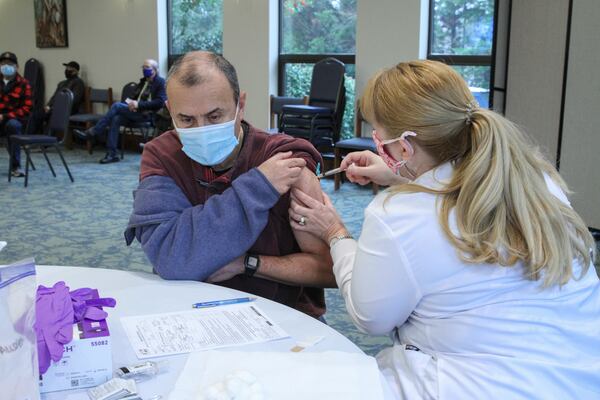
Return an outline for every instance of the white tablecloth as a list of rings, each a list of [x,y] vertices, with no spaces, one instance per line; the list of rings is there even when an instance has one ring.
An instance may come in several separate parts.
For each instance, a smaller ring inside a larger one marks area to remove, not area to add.
[[[244,293],[214,285],[189,281],[166,281],[152,274],[93,268],[49,266],[38,266],[38,284],[51,285],[62,279],[72,290],[82,287],[98,288],[101,297],[114,297],[117,301],[116,309],[107,309],[109,316],[108,320],[113,346],[113,367],[118,367],[135,363],[138,361],[122,328],[119,317],[178,311],[190,309],[193,303],[212,300],[247,296]],[[294,346],[298,340],[316,336],[325,336],[324,340],[304,351],[308,352],[339,351],[358,354],[363,354],[359,348],[342,335],[328,326],[302,313],[273,301],[259,298],[256,303],[289,334],[292,338],[277,341],[222,350],[227,351],[262,351],[285,352]],[[188,355],[179,355],[166,358],[168,363],[168,370],[160,374],[153,379],[138,384],[139,393],[146,399],[154,395],[163,395],[163,400],[167,398],[186,362]],[[47,400],[62,399],[88,399],[84,389],[44,394],[42,398]]]

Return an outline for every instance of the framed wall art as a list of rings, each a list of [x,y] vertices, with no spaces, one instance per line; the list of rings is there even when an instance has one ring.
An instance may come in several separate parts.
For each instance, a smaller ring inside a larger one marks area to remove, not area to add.
[[[68,47],[67,17],[66,10],[66,0],[34,0],[35,25],[36,35],[36,47],[41,48]]]

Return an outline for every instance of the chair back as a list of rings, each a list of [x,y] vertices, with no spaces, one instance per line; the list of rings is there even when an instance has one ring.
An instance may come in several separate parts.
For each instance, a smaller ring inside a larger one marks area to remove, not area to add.
[[[113,100],[112,95],[112,88],[104,89],[100,89],[90,88],[89,97],[89,101],[93,103],[95,102],[99,103],[103,103],[104,102],[112,104]]]
[[[134,97],[136,93],[138,85],[136,82],[129,82],[123,86],[121,94],[121,102],[123,102],[128,98],[135,100]]]
[[[316,63],[313,68],[311,81],[311,85],[308,105],[320,107],[325,107],[337,110],[342,97],[345,97],[344,83],[345,69],[345,65],[340,61],[334,58],[327,58]]]
[[[24,72],[24,76],[30,84],[32,91],[34,107],[43,107],[44,97],[44,86],[43,69],[39,61],[34,58],[30,58],[25,64]]]
[[[300,97],[294,97],[278,96],[270,95],[270,129],[274,129],[277,125],[276,116],[278,120],[283,112],[283,106],[288,105],[304,105],[308,104],[308,96]]]
[[[45,87],[44,82],[43,69],[41,64],[36,58],[30,58],[25,64],[23,76],[29,82],[32,92],[32,106],[30,114],[28,118],[25,134],[32,134],[39,130],[41,126],[40,120],[43,113]]]
[[[63,89],[56,94],[48,126],[48,134],[53,136],[57,132],[62,132],[65,136],[68,129],[73,99],[73,93],[68,89]]]
[[[25,64],[23,76],[27,79],[31,87],[33,96],[34,105],[35,107],[38,103],[43,105],[44,97],[44,84],[43,69],[39,61],[34,58],[30,58]]]
[[[89,87],[86,87],[85,100],[84,99],[86,113],[93,113],[94,104],[106,104],[107,108],[111,106],[113,102],[113,94],[111,86],[107,89],[101,89]]]

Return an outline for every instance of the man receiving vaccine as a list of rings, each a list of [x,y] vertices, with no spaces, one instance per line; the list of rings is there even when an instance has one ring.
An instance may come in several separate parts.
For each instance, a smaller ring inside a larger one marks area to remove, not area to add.
[[[142,156],[139,187],[134,193],[134,207],[125,236],[129,245],[136,237],[156,271],[162,278],[206,281],[265,297],[297,309],[317,318],[325,313],[323,288],[336,286],[327,245],[317,238],[290,228],[288,212],[290,187],[298,187],[322,202],[321,191],[314,173],[321,156],[308,141],[281,134],[271,135],[255,128],[244,120],[246,94],[240,91],[235,68],[222,56],[207,52],[193,52],[185,55],[174,64],[167,79],[168,108],[175,128],[148,143]]]

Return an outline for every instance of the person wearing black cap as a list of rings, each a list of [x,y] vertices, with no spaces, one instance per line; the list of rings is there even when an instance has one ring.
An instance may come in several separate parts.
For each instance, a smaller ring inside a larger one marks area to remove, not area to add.
[[[45,108],[46,119],[49,117],[53,104],[55,96],[63,89],[68,89],[73,93],[72,114],[77,113],[83,99],[85,88],[85,84],[82,79],[78,76],[80,69],[80,65],[75,61],[71,61],[67,63],[62,63],[65,67],[65,77],[67,78],[59,83],[53,95],[49,100]]]
[[[30,113],[33,105],[31,88],[27,80],[18,73],[18,61],[16,55],[10,52],[5,52],[0,55],[0,74],[2,78],[0,81],[0,135],[9,137],[12,135],[18,135],[23,133],[23,128]],[[24,175],[20,168],[20,146],[11,146],[9,141],[7,148],[10,154],[12,147],[13,158],[13,162],[11,166],[11,173],[13,177],[22,177]]]

